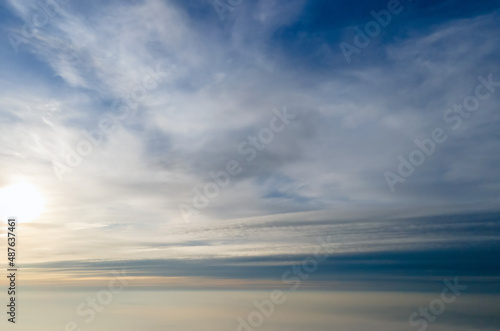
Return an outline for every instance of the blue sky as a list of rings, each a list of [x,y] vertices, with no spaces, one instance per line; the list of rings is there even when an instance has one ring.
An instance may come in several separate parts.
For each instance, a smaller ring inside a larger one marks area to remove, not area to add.
[[[356,47],[356,27],[363,30],[374,19],[370,12],[388,11],[388,1],[245,1],[220,17],[210,0],[178,1],[145,0],[141,1],[60,1],[49,6],[50,16],[34,1],[7,1],[0,4],[0,27],[2,36],[0,90],[1,188],[22,179],[37,187],[46,201],[44,211],[37,219],[24,225],[25,260],[34,275],[51,270],[63,280],[79,285],[82,276],[104,277],[110,268],[126,268],[141,287],[150,285],[144,279],[154,279],[159,286],[199,287],[196,280],[202,278],[206,287],[255,288],[279,283],[282,272],[312,255],[318,238],[329,238],[330,257],[307,282],[311,288],[374,288],[381,282],[398,289],[415,290],[440,282],[446,277],[465,276],[476,291],[498,291],[500,222],[499,202],[500,182],[499,160],[500,40],[499,1],[400,1],[398,13],[347,60],[340,46],[344,42]],[[398,167],[413,157],[415,163],[404,177]],[[354,278],[364,285],[347,285]],[[453,109],[455,104],[462,105],[462,112]]]

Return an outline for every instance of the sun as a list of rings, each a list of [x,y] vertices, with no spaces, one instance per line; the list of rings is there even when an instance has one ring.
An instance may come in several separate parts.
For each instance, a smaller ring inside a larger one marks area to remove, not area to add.
[[[30,222],[38,218],[43,211],[44,203],[43,197],[39,192],[36,187],[26,182],[20,182],[0,189],[0,214],[4,220],[10,217],[16,217],[19,222]]]

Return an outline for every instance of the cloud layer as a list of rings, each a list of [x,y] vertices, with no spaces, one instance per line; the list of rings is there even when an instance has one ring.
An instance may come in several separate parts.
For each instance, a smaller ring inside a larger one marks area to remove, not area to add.
[[[89,1],[85,3],[62,2],[47,23],[30,30],[30,39],[23,35],[23,25],[43,10],[32,1],[11,1],[2,6],[1,29],[6,37],[0,55],[3,66],[0,81],[1,187],[21,178],[35,184],[47,199],[46,211],[37,222],[26,224],[25,245],[38,248],[25,253],[27,262],[46,267],[69,260],[68,268],[100,270],[107,262],[89,263],[82,260],[125,261],[110,265],[135,269],[138,260],[152,260],[139,268],[147,276],[186,276],[244,278],[277,278],[282,265],[290,265],[309,255],[316,236],[330,236],[339,249],[319,278],[339,274],[388,274],[393,266],[406,276],[462,273],[472,276],[499,276],[494,257],[498,249],[499,164],[498,106],[500,87],[464,118],[456,131],[442,118],[447,111],[475,92],[481,77],[500,82],[498,0],[481,6],[461,1],[402,3],[405,9],[348,64],[338,44],[354,42],[355,30],[373,19],[369,11],[385,9],[387,2],[361,2],[354,9],[348,1],[330,3],[319,1],[248,1],[227,14],[223,23],[209,1]],[[403,182],[397,183],[394,194],[383,175],[387,170],[397,174],[400,156],[408,159],[416,140],[428,139],[435,128],[443,128],[448,138]],[[210,175],[225,171],[233,159],[242,170],[223,187]],[[286,109],[293,117],[282,130],[270,131],[272,120]],[[8,36],[24,37],[15,53]],[[201,193],[210,203],[200,209],[194,205]],[[221,191],[207,199],[207,184]],[[182,205],[191,209],[190,224],[186,222]],[[468,248],[471,257],[461,261],[460,249]],[[212,263],[221,263],[221,269],[211,270]],[[461,263],[442,263],[448,257]],[[175,269],[162,267],[166,263],[176,265]]]

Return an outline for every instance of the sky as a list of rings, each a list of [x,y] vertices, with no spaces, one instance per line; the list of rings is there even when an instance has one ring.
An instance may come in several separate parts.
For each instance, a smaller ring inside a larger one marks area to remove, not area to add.
[[[500,292],[500,155],[500,112],[500,1],[418,0],[385,1],[309,0],[136,0],[130,1],[8,0],[0,2],[0,212],[2,219],[18,215],[19,255],[26,286],[44,288],[100,288],[113,279],[113,272],[122,271],[131,288],[165,290],[241,290],[296,289],[315,291],[367,291],[440,292],[444,280],[460,279],[474,295]],[[2,248],[8,229],[4,222],[0,230]]]

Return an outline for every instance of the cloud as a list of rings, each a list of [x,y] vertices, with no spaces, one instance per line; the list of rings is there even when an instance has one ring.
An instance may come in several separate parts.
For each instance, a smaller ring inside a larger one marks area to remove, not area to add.
[[[413,140],[427,138],[435,127],[444,126],[442,113],[474,91],[479,74],[500,80],[498,61],[498,12],[478,10],[429,17],[430,25],[422,17],[405,23],[405,16],[430,12],[429,4],[412,7],[352,63],[347,66],[338,47],[355,24],[365,22],[374,4],[364,3],[365,12],[345,17],[337,6],[353,6],[346,3],[326,4],[291,1],[285,6],[274,1],[244,2],[224,24],[220,22],[210,3],[148,0],[144,1],[68,4],[17,53],[0,52],[1,59],[7,63],[0,85],[2,164],[0,183],[5,185],[21,175],[37,185],[47,198],[47,209],[39,221],[28,228],[30,246],[44,248],[29,253],[28,260],[86,260],[98,257],[104,260],[149,258],[170,261],[173,257],[221,259],[223,269],[231,267],[226,258],[287,256],[304,257],[316,235],[329,234],[348,252],[392,252],[396,255],[369,256],[382,259],[378,269],[394,256],[399,266],[414,255],[397,255],[400,250],[438,252],[472,235],[494,241],[499,233],[488,234],[468,223],[447,223],[442,218],[418,222],[401,220],[400,216],[477,215],[498,209],[498,114],[495,108],[500,96],[495,92],[442,146],[392,195],[382,174],[397,169],[399,155],[408,155],[415,147]],[[105,116],[118,117],[115,101],[129,97],[153,69],[164,72],[161,83],[145,95],[126,119],[116,121],[117,129],[103,138],[76,168],[71,166],[61,183],[54,174],[54,163],[67,165],[68,157]],[[243,171],[187,226],[178,207],[193,202],[194,190],[211,182],[210,172],[223,170],[229,160],[239,160]],[[248,163],[238,150],[238,145],[268,126],[274,110],[285,107],[297,117]],[[30,14],[30,3],[9,2],[11,19],[2,26],[3,32],[18,31]],[[205,276],[222,276],[207,263],[199,267],[181,264],[190,277],[206,268]],[[231,271],[267,276],[279,269],[246,270],[235,267]],[[39,227],[51,234],[56,241],[36,237]],[[427,270],[445,271],[430,263]],[[266,262],[288,263],[286,259]]]

